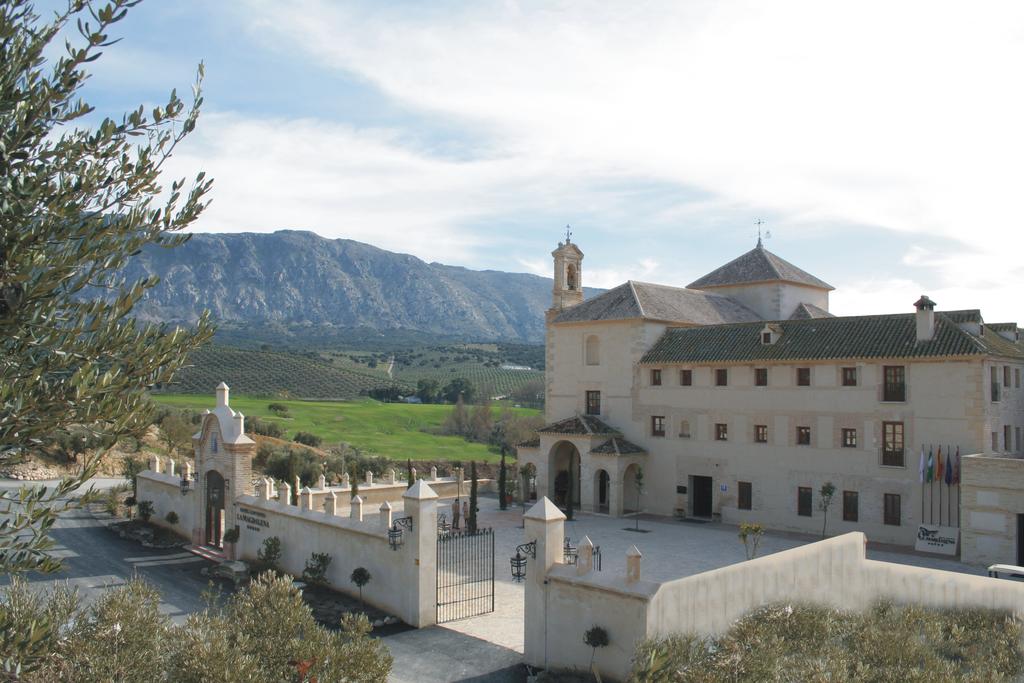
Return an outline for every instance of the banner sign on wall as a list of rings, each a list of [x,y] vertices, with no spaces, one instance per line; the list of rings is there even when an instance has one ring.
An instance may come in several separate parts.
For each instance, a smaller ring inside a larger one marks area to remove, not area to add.
[[[947,555],[956,555],[958,546],[959,528],[924,524],[919,524],[915,549],[919,551]]]

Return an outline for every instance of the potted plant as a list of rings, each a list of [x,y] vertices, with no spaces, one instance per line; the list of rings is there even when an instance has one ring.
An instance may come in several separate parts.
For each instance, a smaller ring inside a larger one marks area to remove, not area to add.
[[[233,560],[235,559],[235,546],[239,539],[240,535],[239,527],[235,526],[224,533],[223,538],[224,550],[227,558]]]

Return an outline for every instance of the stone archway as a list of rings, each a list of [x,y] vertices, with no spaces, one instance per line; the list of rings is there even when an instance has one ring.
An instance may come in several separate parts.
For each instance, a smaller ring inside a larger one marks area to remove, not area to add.
[[[622,498],[622,508],[623,514],[637,512],[643,508],[643,495],[638,496],[637,481],[637,475],[640,471],[640,466],[635,463],[629,465],[623,473],[621,494]]]
[[[594,476],[594,499],[593,503],[595,511],[601,513],[608,513],[610,509],[610,478],[608,472],[603,469],[598,469]]]
[[[217,470],[208,470],[205,475],[206,488],[205,509],[205,545],[216,548],[223,548],[223,543],[225,498],[225,479]]]
[[[574,444],[568,441],[560,441],[552,446],[549,456],[549,491],[553,502],[561,508],[567,508],[569,504],[568,499],[570,488],[572,492],[572,503],[574,509],[580,509],[581,493],[581,459],[579,451]]]

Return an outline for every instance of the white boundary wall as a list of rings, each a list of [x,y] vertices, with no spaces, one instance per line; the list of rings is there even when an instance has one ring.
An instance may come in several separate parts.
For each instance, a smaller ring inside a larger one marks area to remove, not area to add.
[[[174,531],[185,538],[189,538],[194,524],[193,516],[195,507],[192,496],[197,495],[191,490],[183,495],[180,488],[180,476],[155,472],[150,469],[137,474],[137,501],[149,501],[153,502],[154,512],[150,522]],[[169,511],[175,511],[179,517],[177,525],[169,524],[165,518]]]
[[[834,538],[670,582],[656,583],[640,579],[640,557],[631,558],[636,571],[633,578],[600,573],[549,561],[547,574],[529,575],[542,561],[530,562],[526,587],[525,659],[528,664],[555,669],[588,670],[592,650],[582,642],[584,631],[597,624],[609,633],[609,646],[597,650],[595,662],[603,674],[622,681],[628,676],[636,644],[645,638],[676,633],[721,634],[742,616],[759,607],[773,603],[812,602],[852,610],[861,610],[882,599],[934,607],[983,607],[1007,610],[1024,618],[1024,584],[997,579],[870,560],[866,559],[866,536],[860,532],[852,532]],[[560,547],[564,520],[530,517],[541,503],[528,513],[527,540],[538,539],[538,558],[546,547]]]

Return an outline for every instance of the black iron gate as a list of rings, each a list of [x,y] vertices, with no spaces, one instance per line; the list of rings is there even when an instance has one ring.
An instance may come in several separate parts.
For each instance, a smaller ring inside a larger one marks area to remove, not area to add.
[[[437,561],[436,584],[437,623],[443,623],[494,612],[494,533],[490,528],[474,532],[439,532],[437,540]]]

